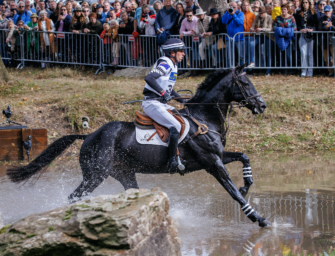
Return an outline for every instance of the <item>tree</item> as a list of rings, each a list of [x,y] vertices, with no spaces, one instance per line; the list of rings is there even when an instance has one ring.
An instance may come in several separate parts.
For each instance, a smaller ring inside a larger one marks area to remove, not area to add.
[[[8,83],[11,79],[10,75],[7,70],[2,60],[1,55],[0,57],[0,83]]]

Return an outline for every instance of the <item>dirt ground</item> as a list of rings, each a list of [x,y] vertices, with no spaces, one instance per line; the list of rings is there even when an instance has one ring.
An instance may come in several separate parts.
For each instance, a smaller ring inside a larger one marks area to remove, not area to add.
[[[86,133],[90,133],[109,121],[134,121],[134,110],[140,110],[140,104],[120,105],[123,101],[141,99],[143,87],[145,83],[143,79],[117,78],[107,74],[95,75],[93,70],[83,72],[68,68],[40,69],[26,68],[22,70],[10,70],[11,75],[17,80],[11,85],[0,84],[0,110],[4,109],[8,104],[12,104],[13,120],[27,125],[31,128],[48,128],[49,143],[63,135],[85,133],[81,125],[81,118],[87,115],[90,119],[90,128]],[[269,107],[262,115],[255,116],[247,109],[236,109],[232,114],[226,149],[230,151],[241,151],[245,152],[282,151],[288,152],[301,151],[335,150],[335,79],[323,77],[303,78],[296,76],[285,76],[276,75],[266,78],[262,76],[254,76],[251,80]],[[195,93],[197,87],[205,78],[205,74],[189,78],[178,78],[175,89],[190,89]],[[81,142],[77,142],[67,154],[78,154]],[[0,118],[0,122],[6,121],[3,114]]]

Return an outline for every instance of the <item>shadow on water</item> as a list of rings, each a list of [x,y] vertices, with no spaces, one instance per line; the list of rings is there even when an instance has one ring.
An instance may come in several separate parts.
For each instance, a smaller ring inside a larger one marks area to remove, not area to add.
[[[334,210],[335,194],[334,179],[335,161],[331,154],[296,155],[273,154],[264,156],[251,156],[255,183],[246,198],[260,214],[270,220],[273,224],[271,228],[261,229],[246,218],[240,208],[214,178],[203,171],[190,174],[183,177],[176,175],[137,175],[140,187],[144,188],[161,187],[168,195],[170,199],[170,212],[178,227],[182,248],[182,255],[223,255],[227,256],[240,255],[303,255],[319,255],[328,251],[331,246],[335,247],[335,223]],[[30,214],[49,210],[67,204],[67,197],[81,182],[81,172],[77,161],[56,161],[54,165],[35,182],[33,181],[22,186],[10,183],[5,176],[5,166],[0,166],[0,211],[5,224],[11,223]],[[124,188],[115,180],[110,178],[97,188],[91,196],[121,192]],[[227,166],[230,174],[237,186],[242,186],[242,166],[238,162]]]

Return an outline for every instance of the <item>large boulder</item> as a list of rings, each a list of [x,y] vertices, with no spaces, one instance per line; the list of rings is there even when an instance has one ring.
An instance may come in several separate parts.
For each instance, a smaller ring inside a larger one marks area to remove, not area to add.
[[[0,256],[15,256],[19,255],[30,256],[46,255],[51,256],[71,256],[92,255],[96,256],[115,255],[130,255],[147,256],[154,255],[167,256],[181,255],[180,246],[177,229],[169,215],[169,200],[166,194],[158,188],[150,190],[142,189],[131,189],[119,194],[102,196],[79,202],[44,213],[31,215],[1,230],[0,241]]]

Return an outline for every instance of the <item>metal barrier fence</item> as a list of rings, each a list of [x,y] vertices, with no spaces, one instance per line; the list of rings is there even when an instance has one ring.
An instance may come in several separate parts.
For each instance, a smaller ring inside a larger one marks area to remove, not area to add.
[[[182,40],[188,48],[183,61],[178,64],[180,70],[210,70],[231,68],[244,63],[255,63],[255,69],[267,69],[267,73],[272,69],[300,69],[308,75],[311,69],[329,69],[330,74],[334,72],[333,54],[334,50],[333,38],[334,32],[311,32],[312,38],[300,32],[295,32],[295,38],[288,43],[288,47],[283,51],[279,50],[273,32],[265,33],[243,33],[236,34],[232,39],[226,33],[208,37],[194,36],[183,36]],[[82,66],[97,66],[97,72],[103,72],[106,67],[151,67],[163,53],[161,49],[157,44],[156,36],[142,36],[135,38],[131,35],[119,35],[114,40],[110,37],[100,38],[99,35],[63,32],[47,32],[31,30],[25,31],[16,38],[16,43],[11,46],[7,40],[9,30],[0,30],[0,51],[2,58],[5,63],[13,62],[21,68],[28,62],[38,63],[43,67],[49,63]]]

